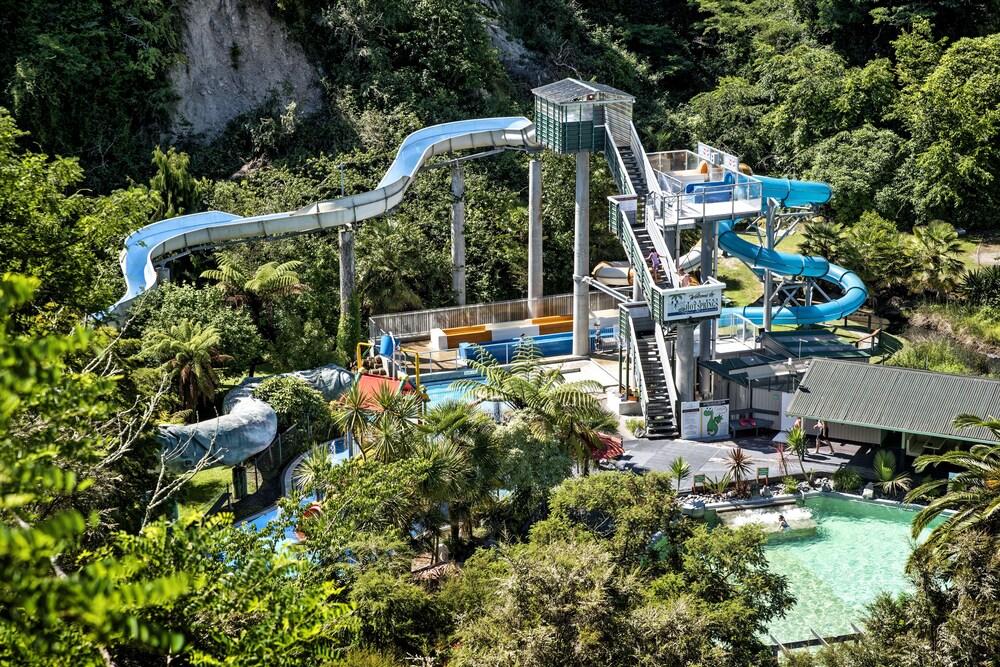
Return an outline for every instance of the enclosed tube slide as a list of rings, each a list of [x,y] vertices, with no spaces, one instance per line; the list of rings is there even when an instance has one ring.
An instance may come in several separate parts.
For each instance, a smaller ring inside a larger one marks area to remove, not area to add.
[[[126,294],[110,309],[110,315],[121,315],[139,295],[156,285],[157,273],[153,262],[170,255],[242,239],[263,238],[340,227],[382,215],[400,203],[410,183],[422,166],[433,156],[465,150],[487,148],[536,148],[534,124],[525,117],[507,117],[461,121],[433,126],[416,131],[404,139],[391,166],[375,190],[337,199],[315,203],[297,211],[243,218],[229,213],[213,211],[177,217],[151,224],[130,235],[119,258],[127,286]]]
[[[314,231],[354,224],[386,213],[400,203],[410,183],[424,164],[433,156],[471,149],[536,148],[534,124],[523,116],[462,121],[428,127],[410,134],[402,143],[393,162],[375,190],[343,198],[315,203],[297,211],[243,218],[232,214],[214,211],[177,217],[149,225],[128,236],[119,260],[127,285],[127,292],[103,317],[121,315],[138,296],[155,287],[158,277],[154,262],[166,256],[235,241]],[[229,393],[222,417],[194,424],[162,427],[157,436],[165,451],[171,452],[170,464],[179,468],[191,468],[205,453],[217,456],[216,465],[234,465],[266,448],[276,434],[277,418],[270,405],[252,397],[248,384]],[[350,383],[352,375],[333,366],[294,374],[322,391],[327,399],[339,396]]]

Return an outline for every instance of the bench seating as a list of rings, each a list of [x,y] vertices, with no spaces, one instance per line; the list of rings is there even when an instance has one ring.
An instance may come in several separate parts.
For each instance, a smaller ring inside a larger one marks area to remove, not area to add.
[[[762,428],[768,430],[773,427],[773,420],[754,418],[756,419],[746,418],[729,419],[730,432],[734,434],[746,431],[753,431],[756,436]],[[740,422],[745,420],[747,422],[745,425]]]

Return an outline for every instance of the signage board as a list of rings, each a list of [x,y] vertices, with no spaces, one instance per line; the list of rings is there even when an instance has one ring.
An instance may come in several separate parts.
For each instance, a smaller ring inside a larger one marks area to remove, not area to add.
[[[722,151],[703,143],[699,142],[697,152],[700,158],[714,165],[721,166],[734,172],[739,171],[739,157]]]
[[[699,286],[665,290],[663,299],[663,321],[682,320],[693,318],[715,317],[721,315],[723,284],[709,284]]]
[[[681,437],[687,439],[721,439],[729,437],[729,400],[724,400],[681,402]]]

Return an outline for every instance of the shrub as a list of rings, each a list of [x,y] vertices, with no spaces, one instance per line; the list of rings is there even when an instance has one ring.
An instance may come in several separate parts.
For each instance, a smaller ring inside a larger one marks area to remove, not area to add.
[[[788,494],[796,494],[798,487],[798,481],[794,477],[788,476],[782,480],[783,489],[783,493]]]
[[[287,376],[276,376],[265,379],[253,392],[253,397],[266,402],[278,413],[279,428],[286,429],[296,424],[304,431],[311,431],[313,439],[323,439],[330,434],[333,425],[332,418],[326,401],[321,393],[299,378]]]
[[[1000,307],[1000,265],[994,265],[966,271],[963,275],[957,287],[957,294],[971,307]]]
[[[862,484],[862,480],[859,474],[854,469],[843,467],[836,470],[832,476],[833,488],[837,491],[856,491]]]
[[[628,430],[638,437],[645,427],[645,423],[644,419],[638,418],[628,418],[625,423]]]

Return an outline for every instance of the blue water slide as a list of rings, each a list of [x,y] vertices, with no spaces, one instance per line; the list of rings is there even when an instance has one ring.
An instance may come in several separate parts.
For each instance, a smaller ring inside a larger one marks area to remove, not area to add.
[[[809,306],[785,307],[772,309],[772,323],[778,325],[795,325],[816,324],[841,319],[859,309],[867,299],[867,289],[856,274],[821,257],[812,257],[768,249],[741,238],[733,229],[734,221],[726,220],[719,223],[719,247],[756,269],[768,269],[782,276],[816,278],[838,285],[844,295],[828,302]],[[765,211],[769,199],[777,200],[781,206],[806,206],[828,202],[832,193],[830,187],[825,183],[756,176],[748,177],[740,175],[739,180],[758,180],[762,185],[763,204]],[[758,325],[763,323],[764,308],[759,305],[724,309],[720,323],[724,326],[730,324],[733,314],[738,314]]]
[[[393,162],[375,190],[312,204],[300,210],[245,218],[224,212],[212,211],[168,219],[146,226],[129,236],[120,255],[120,262],[126,283],[126,293],[110,310],[110,314],[122,314],[138,295],[156,286],[157,276],[154,261],[191,250],[245,239],[264,238],[332,228],[353,224],[384,214],[400,203],[410,183],[425,163],[434,156],[465,150],[485,148],[536,148],[534,124],[525,117],[505,117],[461,121],[432,126],[414,132],[404,139]]]

